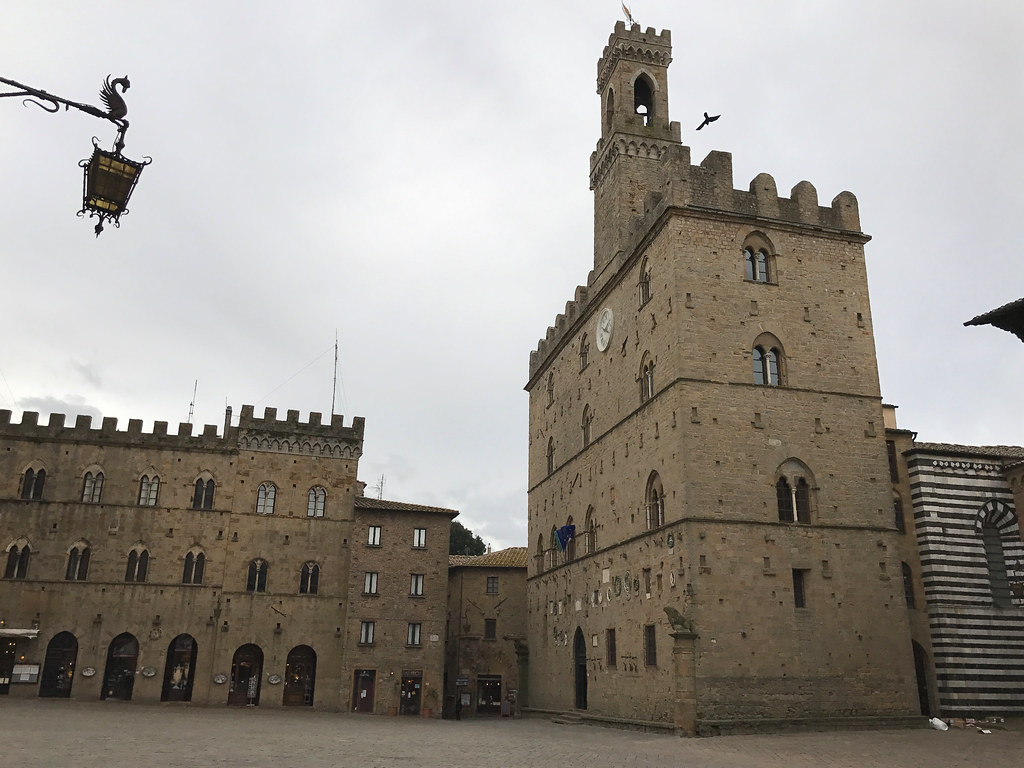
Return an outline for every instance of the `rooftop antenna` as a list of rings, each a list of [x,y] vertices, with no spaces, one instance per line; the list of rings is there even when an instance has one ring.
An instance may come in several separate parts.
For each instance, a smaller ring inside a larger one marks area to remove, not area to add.
[[[193,394],[192,399],[189,406],[189,411],[187,423],[191,425],[193,420],[194,408],[198,383],[197,378],[195,381]]]
[[[377,499],[380,500],[383,498],[383,494],[385,483],[385,477],[383,473],[375,486],[377,493]]]
[[[337,388],[338,351],[338,333],[336,328],[335,336],[334,355],[334,370],[332,392],[332,399],[331,412],[330,412],[332,419],[335,412],[335,399]]]
[[[622,1],[621,6],[623,11],[626,17],[626,20],[630,26],[631,26],[637,23],[632,16],[629,8]]]

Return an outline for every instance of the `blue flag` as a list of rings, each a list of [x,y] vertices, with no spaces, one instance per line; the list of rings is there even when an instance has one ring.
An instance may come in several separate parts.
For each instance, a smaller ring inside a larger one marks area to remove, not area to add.
[[[575,538],[575,525],[566,525],[556,530],[556,543],[559,551],[564,552],[569,542]]]

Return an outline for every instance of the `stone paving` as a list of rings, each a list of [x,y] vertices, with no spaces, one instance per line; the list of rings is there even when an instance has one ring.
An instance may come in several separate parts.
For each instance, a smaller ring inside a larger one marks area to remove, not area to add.
[[[903,768],[1009,768],[1024,765],[1024,732],[1003,729],[986,736],[970,730],[935,731],[930,729],[735,736],[695,739],[581,725],[558,725],[543,719],[446,721],[272,709],[197,708],[116,703],[0,699],[0,765],[23,768],[89,765],[106,768],[232,766],[285,768],[431,766],[478,768],[483,765],[517,767],[690,766],[705,768],[868,768],[879,765]]]

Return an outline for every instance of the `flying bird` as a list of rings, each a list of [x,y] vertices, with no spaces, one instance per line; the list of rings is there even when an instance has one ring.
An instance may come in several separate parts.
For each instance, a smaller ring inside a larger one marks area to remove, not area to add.
[[[707,112],[704,112],[704,119],[702,123],[695,129],[700,130],[704,127],[717,120],[721,117],[721,115],[709,116]]]
[[[108,110],[108,118],[115,121],[122,120],[126,115],[128,110],[125,102],[121,94],[127,91],[130,87],[130,83],[127,76],[110,81],[110,76],[108,76],[100,93],[101,100]],[[121,86],[121,93],[117,93],[116,86]]]

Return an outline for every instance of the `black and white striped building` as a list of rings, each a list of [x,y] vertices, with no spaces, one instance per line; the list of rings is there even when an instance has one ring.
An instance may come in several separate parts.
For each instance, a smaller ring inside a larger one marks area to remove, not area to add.
[[[983,716],[991,714],[1024,713],[1024,549],[1011,480],[1016,483],[1023,472],[1024,448],[1013,446],[978,447],[916,442],[901,455],[909,484],[919,568],[926,604],[936,697],[943,716]]]

